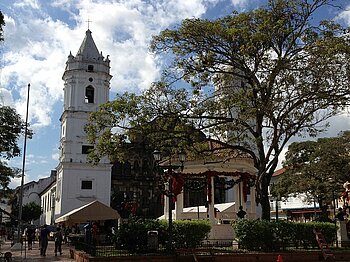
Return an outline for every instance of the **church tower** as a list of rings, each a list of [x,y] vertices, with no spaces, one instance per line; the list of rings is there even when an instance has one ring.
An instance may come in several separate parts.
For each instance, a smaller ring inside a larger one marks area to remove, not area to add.
[[[109,97],[110,81],[112,77],[110,74],[110,60],[102,56],[99,52],[92,37],[91,31],[87,29],[85,37],[76,55],[69,54],[64,74],[62,78],[64,82],[64,105],[63,112],[60,119],[61,124],[60,145],[60,153],[59,164],[57,168],[57,173],[55,203],[55,216],[56,218],[74,209],[96,200],[110,206],[111,174],[111,165],[107,159],[103,160],[97,165],[93,165],[87,162],[87,154],[94,146],[87,143],[87,136],[84,130],[86,124],[90,113],[96,111],[99,105],[108,101]]]

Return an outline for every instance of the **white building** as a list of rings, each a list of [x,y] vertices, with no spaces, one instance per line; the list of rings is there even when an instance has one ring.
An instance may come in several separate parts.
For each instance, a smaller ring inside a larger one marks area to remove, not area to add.
[[[277,199],[271,196],[270,197],[270,208],[271,220],[291,220],[301,222],[313,221],[318,217],[321,212],[321,210],[318,203],[308,201],[305,194],[297,194],[296,196],[292,196],[292,195],[287,198],[283,198]],[[285,171],[285,167],[275,171],[272,177],[270,184],[270,190],[278,180],[280,175],[282,175]]]
[[[63,112],[60,119],[61,123],[60,150],[59,164],[57,167],[57,173],[56,182],[49,186],[41,196],[43,212],[41,223],[52,224],[55,218],[61,216],[74,209],[82,206],[94,200],[98,200],[106,205],[110,206],[111,172],[111,167],[110,163],[107,159],[103,160],[97,165],[93,165],[87,162],[87,155],[89,151],[93,146],[87,143],[87,138],[84,128],[87,122],[90,113],[98,110],[98,106],[108,101],[111,75],[110,74],[110,60],[102,55],[98,50],[92,37],[90,30],[87,30],[85,37],[76,55],[69,54],[64,73],[62,78],[64,82],[64,105]]]
[[[106,205],[110,206],[111,170],[111,165],[107,160],[95,166],[87,162],[87,155],[89,151],[93,146],[88,144],[84,127],[87,123],[90,112],[97,111],[98,106],[108,101],[111,75],[108,56],[106,60],[98,50],[91,35],[91,31],[87,30],[86,35],[75,57],[71,53],[68,57],[65,71],[63,75],[64,85],[64,110],[61,117],[60,162],[57,168],[57,175],[55,215],[60,216],[76,208],[86,204],[94,200],[98,200]]]

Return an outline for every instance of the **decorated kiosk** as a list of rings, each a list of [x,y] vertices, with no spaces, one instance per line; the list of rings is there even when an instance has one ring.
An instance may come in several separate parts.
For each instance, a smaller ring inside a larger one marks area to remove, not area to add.
[[[209,239],[233,239],[234,235],[230,223],[238,219],[237,214],[241,205],[246,214],[245,218],[250,219],[256,219],[260,217],[259,210],[257,207],[255,199],[255,189],[256,169],[254,168],[253,161],[250,156],[237,150],[229,149],[222,149],[217,145],[210,145],[219,148],[212,151],[211,156],[201,159],[190,159],[186,161],[181,172],[172,173],[170,180],[173,196],[172,200],[175,204],[175,207],[170,214],[169,206],[169,198],[164,196],[164,214],[161,218],[169,220],[170,215],[175,220],[186,220],[209,219],[212,226]],[[205,200],[195,205],[190,200],[196,192],[202,192],[202,197],[205,193]]]

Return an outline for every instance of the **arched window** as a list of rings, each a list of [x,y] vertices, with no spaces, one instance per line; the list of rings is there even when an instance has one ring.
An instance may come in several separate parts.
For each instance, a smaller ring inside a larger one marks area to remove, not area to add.
[[[131,166],[130,162],[126,161],[123,166],[123,175],[126,176],[130,176],[131,174]]]
[[[143,159],[142,164],[142,172],[144,176],[148,176],[150,174],[150,170],[149,161],[147,159]]]
[[[117,161],[117,163],[116,161],[112,167],[112,179],[116,179],[117,177],[122,175],[123,171],[123,166],[121,162]]]
[[[139,174],[140,170],[140,168],[139,161],[137,160],[134,161],[133,169],[135,173],[135,174]]]
[[[88,86],[87,88],[86,86],[85,93],[85,103],[94,103],[94,88],[92,86]]]

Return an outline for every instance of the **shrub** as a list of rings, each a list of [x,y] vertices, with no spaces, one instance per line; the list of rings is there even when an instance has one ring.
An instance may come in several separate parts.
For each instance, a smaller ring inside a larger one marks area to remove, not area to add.
[[[145,219],[139,218],[129,218],[128,220],[123,222],[120,227],[117,231],[114,239],[113,240],[116,246],[119,248],[125,249],[134,252],[141,252],[147,250],[148,231],[158,231],[160,237],[166,229],[162,223],[158,220]]]
[[[273,229],[271,226],[270,222],[263,220],[251,220],[242,219],[233,223],[236,237],[241,248],[249,250],[262,251],[269,251],[273,248],[272,242],[274,238],[273,235]]]
[[[137,218],[130,218],[123,222],[117,231],[114,239],[113,240],[117,247],[128,250],[132,252],[143,252],[147,250],[148,231],[158,231],[158,241],[159,245],[166,246],[168,241],[168,220],[156,220]],[[205,221],[201,220],[197,221],[186,221],[177,220],[173,221],[172,239],[173,239],[175,248],[182,247],[196,247],[207,236],[210,231],[210,226],[209,221]]]
[[[262,220],[240,220],[233,223],[236,238],[241,248],[254,251],[278,251],[276,250],[284,249],[289,246],[293,246],[296,248],[302,247],[304,248],[317,247],[317,242],[313,230],[315,228],[320,230],[323,234],[327,242],[332,242],[335,238],[335,225],[332,223],[315,222],[305,223],[299,223],[284,221],[271,222]]]
[[[173,239],[176,247],[194,248],[199,245],[201,241],[205,239],[209,233],[211,228],[209,221],[205,220],[196,220],[192,221],[180,220],[176,220],[173,224]]]

